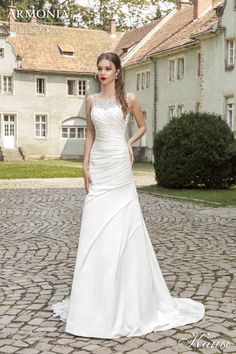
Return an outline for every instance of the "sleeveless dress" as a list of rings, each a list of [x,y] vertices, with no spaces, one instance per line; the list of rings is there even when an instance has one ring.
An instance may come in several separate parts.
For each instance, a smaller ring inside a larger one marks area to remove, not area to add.
[[[162,331],[188,324],[197,322],[204,317],[205,309],[204,304],[188,298],[176,298],[171,296],[159,266],[142,213],[134,179],[125,133],[129,114],[124,118],[120,104],[113,99],[104,99],[98,94],[91,95],[93,103],[91,117],[96,133],[95,139],[90,151],[89,168],[92,182],[83,204],[79,243],[70,297],[52,305],[54,316],[58,316],[65,323],[65,332],[78,336],[101,338],[113,338],[139,336],[155,331]]]

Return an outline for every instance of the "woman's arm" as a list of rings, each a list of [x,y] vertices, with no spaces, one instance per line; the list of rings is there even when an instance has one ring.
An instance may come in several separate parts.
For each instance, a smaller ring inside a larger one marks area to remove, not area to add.
[[[139,102],[133,93],[129,93],[128,98],[128,104],[130,112],[133,113],[134,116],[138,126],[138,130],[136,130],[136,131],[128,141],[128,144],[131,145],[141,137],[146,131],[146,124],[144,116],[140,106]]]
[[[95,137],[95,129],[93,123],[91,119],[91,112],[92,104],[92,100],[90,96],[89,95],[86,99],[86,113],[87,131],[86,140],[84,146],[84,152],[83,165],[83,169],[87,171],[89,168],[89,159],[90,151],[94,141]]]

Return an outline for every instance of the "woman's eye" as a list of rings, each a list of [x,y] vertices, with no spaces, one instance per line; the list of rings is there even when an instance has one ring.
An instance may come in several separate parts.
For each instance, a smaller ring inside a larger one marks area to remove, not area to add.
[[[112,69],[110,68],[105,68],[106,71],[110,71]],[[103,69],[101,68],[96,69],[99,71],[100,71]]]

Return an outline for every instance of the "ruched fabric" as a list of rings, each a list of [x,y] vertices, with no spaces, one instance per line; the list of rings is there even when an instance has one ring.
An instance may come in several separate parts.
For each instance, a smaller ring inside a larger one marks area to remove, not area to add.
[[[203,304],[192,299],[172,297],[166,284],[159,266],[142,213],[133,175],[125,133],[129,116],[124,117],[120,106],[115,100],[102,98],[97,94],[92,95],[93,104],[91,116],[96,132],[96,137],[91,149],[89,166],[92,182],[84,200],[76,261],[70,297],[58,303],[51,305],[55,316],[60,316],[61,320],[65,322],[65,332],[78,336],[101,338],[113,338],[139,336],[155,331],[162,331],[188,324],[197,322],[204,317],[205,309]]]

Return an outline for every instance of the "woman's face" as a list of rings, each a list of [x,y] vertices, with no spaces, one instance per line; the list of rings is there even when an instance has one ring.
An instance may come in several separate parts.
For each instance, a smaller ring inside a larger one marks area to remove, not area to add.
[[[101,83],[105,85],[106,84],[112,82],[114,79],[115,81],[116,72],[118,75],[118,72],[113,62],[112,62],[107,59],[103,59],[98,63],[97,68],[98,76]]]

